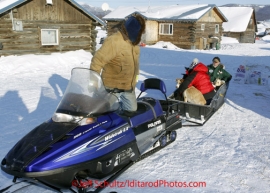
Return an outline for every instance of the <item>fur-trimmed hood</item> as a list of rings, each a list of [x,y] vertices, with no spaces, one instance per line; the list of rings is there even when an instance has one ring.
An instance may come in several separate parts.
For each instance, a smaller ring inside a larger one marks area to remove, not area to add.
[[[138,45],[141,41],[142,34],[145,32],[145,21],[143,17],[139,15],[134,15],[136,16],[132,16],[127,20],[122,23],[120,30],[123,35],[124,33],[124,36],[128,37],[128,38],[132,43],[134,45]]]

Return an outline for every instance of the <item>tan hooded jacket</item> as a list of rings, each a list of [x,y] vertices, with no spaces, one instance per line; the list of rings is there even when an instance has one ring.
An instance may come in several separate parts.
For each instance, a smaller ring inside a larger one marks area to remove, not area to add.
[[[119,31],[106,38],[101,48],[97,51],[93,57],[91,62],[90,69],[95,71],[101,74],[103,82],[105,86],[112,89],[115,88],[126,90],[130,90],[135,88],[136,84],[136,78],[139,73],[139,61],[140,49],[138,45],[133,45],[126,35],[120,31]]]

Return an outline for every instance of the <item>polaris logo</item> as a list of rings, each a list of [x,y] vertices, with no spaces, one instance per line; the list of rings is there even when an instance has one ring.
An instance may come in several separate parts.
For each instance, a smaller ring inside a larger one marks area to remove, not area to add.
[[[159,121],[156,121],[152,123],[148,124],[148,128],[151,128],[157,126],[159,124],[161,124],[161,120],[157,120]]]
[[[121,129],[120,129],[117,131],[113,133],[108,135],[105,137],[105,141],[110,140],[110,139],[119,135],[125,132],[129,129],[128,125],[127,127],[125,127]]]

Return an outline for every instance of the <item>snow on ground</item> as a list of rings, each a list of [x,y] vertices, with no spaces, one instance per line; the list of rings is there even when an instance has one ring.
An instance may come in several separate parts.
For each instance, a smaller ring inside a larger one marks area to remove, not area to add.
[[[149,46],[152,48],[161,48],[161,49],[165,48],[170,50],[179,49],[181,49],[170,42],[158,41],[160,42],[157,42],[156,44]],[[147,47],[149,47],[148,45]]]
[[[106,38],[107,36],[107,32],[100,27],[96,27],[97,32],[98,30],[96,41],[97,42],[96,49],[97,50],[101,47],[102,43],[101,45],[100,43],[101,38]]]
[[[239,42],[236,38],[226,37],[223,36],[221,42],[221,44],[228,44],[235,43],[239,43]]]
[[[262,37],[262,40],[266,42],[270,43],[270,35],[265,35],[267,36]]]
[[[196,127],[183,127],[177,131],[178,136],[176,141],[154,155],[135,164],[118,178],[118,182],[137,182],[137,187],[127,187],[127,183],[123,188],[110,187],[103,192],[116,191],[121,193],[132,192],[201,192],[213,193],[222,192],[236,192],[240,193],[251,192],[259,193],[270,192],[270,111],[269,107],[270,95],[270,85],[240,84],[231,81],[225,103],[211,118],[204,126]],[[50,118],[61,98],[70,77],[70,72],[73,67],[82,67],[89,68],[92,55],[82,50],[48,55],[29,55],[0,57],[0,147],[0,161],[18,140],[39,124]],[[179,49],[166,42],[167,48],[163,48],[165,43],[161,42],[155,45],[141,48],[139,85],[146,78],[157,77],[165,81],[169,95],[175,88],[175,78],[181,77],[185,66],[189,66],[194,57],[206,64],[210,64],[213,57],[219,56],[229,72],[234,76],[239,65],[246,65],[251,70],[263,71],[269,78],[270,74],[269,60],[270,56],[270,43],[266,41],[258,41],[254,44],[247,44],[231,43],[227,44],[224,40],[220,50],[187,50]],[[0,171],[0,189],[12,183],[12,176]],[[40,192],[47,193],[53,191],[32,186],[24,192]],[[154,186],[157,181],[169,184],[159,184],[159,187],[138,187],[138,182]],[[202,181],[207,187],[176,187],[184,183],[196,186]],[[157,93],[155,97],[160,97]]]

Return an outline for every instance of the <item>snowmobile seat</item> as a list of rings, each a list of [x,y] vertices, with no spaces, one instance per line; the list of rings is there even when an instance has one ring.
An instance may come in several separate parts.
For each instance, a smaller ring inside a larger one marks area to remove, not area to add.
[[[150,110],[153,112],[154,118],[156,118],[155,108],[154,110],[154,108],[156,104],[156,100],[150,97],[144,97],[139,99],[138,98],[137,107],[138,105],[137,110],[138,114],[140,114]],[[142,112],[142,108],[143,106],[143,110]]]
[[[138,99],[137,104],[137,111],[132,113],[132,114],[129,115],[131,116],[126,115],[129,117],[133,117],[138,115],[141,114],[142,114],[150,110],[152,110],[150,111],[156,111],[154,109],[155,104],[156,106],[156,100],[152,98],[148,97],[145,97]],[[155,115],[155,113],[155,112],[153,112],[154,115]],[[154,116],[154,118],[155,117],[157,116]]]
[[[166,100],[167,100],[165,83],[161,80],[156,78],[151,78],[144,80],[144,81],[141,85],[140,89],[141,93],[139,94],[137,98],[137,102],[138,106],[137,107],[137,111],[131,116],[126,117],[125,119],[129,118],[128,119],[128,122],[133,126],[135,127],[143,123],[154,120],[158,117],[163,115],[163,110],[159,101],[160,100],[155,99],[151,97],[143,97],[139,98],[143,92],[144,92],[149,89],[153,89],[160,90],[164,95]]]
[[[137,98],[138,102],[138,104],[143,103],[143,104],[148,106],[152,111],[154,116],[153,118],[155,119],[157,116],[154,107],[156,107],[156,104],[157,102],[154,98],[148,97],[139,98],[143,92],[144,92],[149,89],[153,89],[161,91],[164,95],[165,99],[167,100],[166,92],[166,88],[165,83],[161,80],[157,78],[147,78],[149,79],[145,79],[141,85],[140,90],[141,91]],[[157,106],[161,106],[159,105],[157,105]]]
[[[145,79],[141,85],[140,90],[141,91],[137,98],[137,105],[138,103],[137,111],[134,115],[130,116],[130,123],[134,126],[136,126],[145,122],[153,120],[162,115],[163,115],[163,111],[161,106],[159,102],[155,99],[150,97],[144,97],[140,98],[141,94],[147,90],[150,89],[160,90],[164,95],[166,100],[167,99],[166,92],[166,88],[165,83],[161,80],[157,78],[148,78],[150,79]]]
[[[140,98],[142,99],[138,101],[138,106],[136,114],[134,116],[130,117],[130,121],[131,125],[135,127],[142,124],[143,123],[148,122],[154,120],[163,115],[163,111],[161,106],[159,102],[155,99],[147,97],[143,98]]]
[[[148,110],[149,108],[149,107],[142,103],[138,102],[137,105],[137,110],[138,114],[140,114]]]

